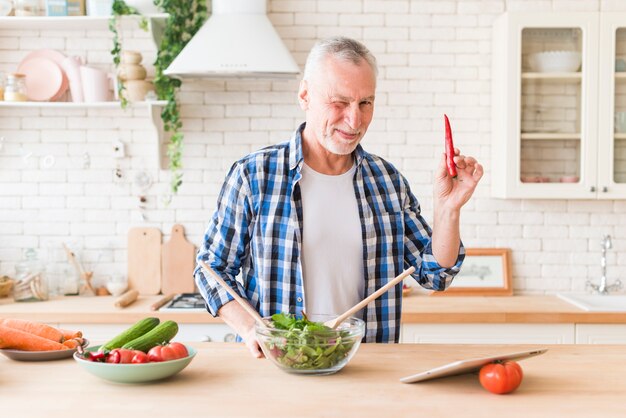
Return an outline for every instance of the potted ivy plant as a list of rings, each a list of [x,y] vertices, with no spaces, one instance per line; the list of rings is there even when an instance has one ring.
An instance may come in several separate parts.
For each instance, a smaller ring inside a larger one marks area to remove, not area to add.
[[[157,56],[154,63],[155,69],[155,77],[153,81],[158,101],[163,99],[167,102],[161,113],[164,129],[169,135],[167,153],[171,178],[170,187],[172,194],[176,194],[182,183],[182,158],[183,138],[177,93],[181,85],[181,79],[166,76],[163,72],[177,56],[187,43],[200,28],[206,19],[207,15],[206,3],[202,0],[154,0],[154,4],[168,16],[163,19],[151,19],[151,25],[154,32],[158,32],[158,36],[154,36],[157,47]],[[139,25],[143,30],[148,30],[148,20],[135,8],[130,6],[123,0],[114,0],[112,9],[113,11],[109,27],[113,34],[113,47],[111,52],[116,70],[120,63],[120,56],[122,48],[118,28],[120,17],[126,15],[136,15],[141,16]],[[118,82],[118,93],[123,108],[127,105],[123,82]]]

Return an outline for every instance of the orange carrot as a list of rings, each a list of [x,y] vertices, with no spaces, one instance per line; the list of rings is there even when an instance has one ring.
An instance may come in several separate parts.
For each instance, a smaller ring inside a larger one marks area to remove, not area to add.
[[[70,339],[66,340],[61,344],[68,348],[73,349],[77,347],[79,345],[81,345],[81,341],[80,343],[78,339]]]
[[[60,343],[64,340],[63,333],[55,328],[39,322],[16,319],[0,319],[0,325],[30,333],[40,337]]]
[[[42,351],[59,350],[68,349],[64,345],[59,343],[21,330],[0,325],[0,348],[4,348],[17,349],[27,351]]]
[[[68,340],[76,338],[82,338],[83,335],[81,331],[77,331],[61,329],[57,329],[62,333],[65,340]]]

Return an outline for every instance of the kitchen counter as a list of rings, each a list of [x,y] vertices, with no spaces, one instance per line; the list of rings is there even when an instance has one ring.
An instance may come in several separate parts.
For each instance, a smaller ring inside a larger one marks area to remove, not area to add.
[[[3,416],[63,418],[77,414],[92,417],[139,416],[158,418],[209,416],[214,417],[362,417],[502,417],[609,417],[626,416],[626,350],[618,346],[550,345],[547,354],[519,361],[526,375],[519,389],[509,395],[494,395],[481,388],[475,373],[414,384],[401,384],[398,378],[460,359],[519,351],[538,346],[518,345],[497,345],[363,344],[349,365],[337,374],[317,377],[291,375],[281,371],[268,361],[251,358],[243,344],[215,343],[193,343],[199,353],[186,369],[169,379],[148,384],[129,385],[110,383],[91,375],[70,359],[46,362],[16,362],[0,356],[0,388]]]
[[[403,298],[403,309],[402,322],[406,324],[469,323],[553,323],[626,324],[626,312],[586,312],[554,296],[469,297],[410,295]],[[134,304],[122,309],[114,307],[114,298],[109,296],[95,297],[80,297],[76,296],[59,298],[43,302],[15,303],[9,298],[0,299],[0,317],[18,318],[46,322],[61,323],[65,322],[98,324],[125,323],[132,323],[148,315],[190,324],[222,323],[221,320],[213,318],[208,312],[188,311],[150,311],[150,305],[158,300],[161,296],[141,296]]]

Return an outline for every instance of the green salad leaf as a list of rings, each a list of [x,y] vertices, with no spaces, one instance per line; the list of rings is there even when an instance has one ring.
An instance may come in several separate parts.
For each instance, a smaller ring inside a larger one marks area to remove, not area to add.
[[[266,345],[274,359],[284,366],[295,369],[312,370],[326,369],[336,365],[348,356],[356,340],[350,337],[349,331],[343,330],[334,330],[319,322],[309,321],[306,317],[298,318],[290,314],[281,313],[272,315],[272,326],[281,332],[274,332]]]

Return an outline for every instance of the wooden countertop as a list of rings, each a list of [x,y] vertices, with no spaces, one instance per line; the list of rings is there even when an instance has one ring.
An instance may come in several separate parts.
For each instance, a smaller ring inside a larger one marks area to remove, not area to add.
[[[197,356],[186,369],[169,379],[154,383],[133,385],[109,383],[88,373],[71,359],[45,362],[16,362],[0,356],[0,388],[3,416],[63,418],[77,414],[91,417],[144,416],[153,418],[192,417],[253,417],[257,418],[300,417],[423,417],[609,417],[626,416],[626,350],[619,346],[561,345],[549,346],[546,354],[521,361],[525,376],[519,390],[509,395],[494,395],[481,388],[475,373],[414,384],[401,384],[398,378],[460,359],[512,352],[537,346],[511,345],[364,344],[350,363],[339,373],[327,376],[300,376],[284,373],[268,361],[251,358],[243,344],[213,343],[192,343],[198,350]]]
[[[431,323],[626,323],[626,312],[586,312],[554,296],[471,297],[456,297],[448,296],[436,297],[421,295],[409,295],[403,299],[403,311],[402,322],[406,324]],[[161,297],[157,296],[141,296],[134,304],[122,309],[114,307],[114,297],[81,297],[75,296],[55,299],[43,302],[31,302],[15,303],[9,298],[0,299],[0,317],[11,317],[46,322],[62,322],[99,324],[108,323],[132,323],[148,315],[166,319],[172,319],[180,323],[222,323],[221,320],[213,318],[208,312],[170,311],[151,311],[149,306]]]

